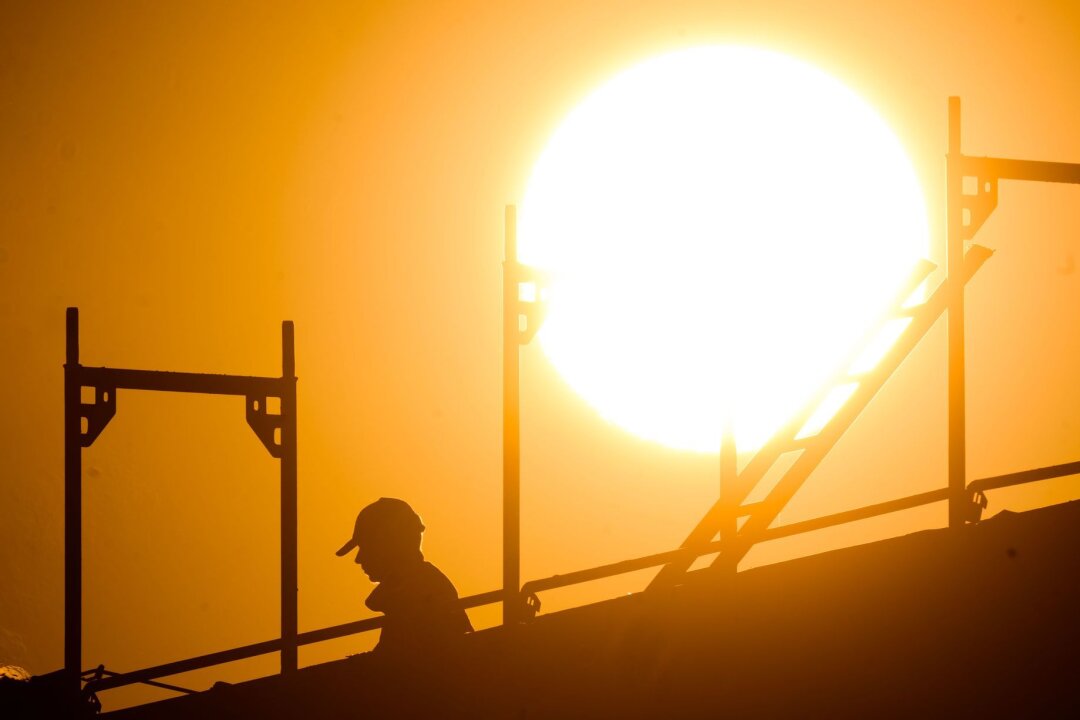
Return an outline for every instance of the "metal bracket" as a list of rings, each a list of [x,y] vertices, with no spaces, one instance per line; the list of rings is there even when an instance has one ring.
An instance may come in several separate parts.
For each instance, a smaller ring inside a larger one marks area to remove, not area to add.
[[[99,682],[104,676],[107,671],[104,664],[99,664],[94,670],[83,671],[81,679],[85,682]]]
[[[541,602],[536,593],[529,593],[522,598],[524,609],[522,616],[526,621],[534,620],[541,608]]]
[[[81,679],[86,684],[81,693],[84,713],[88,715],[96,715],[100,713],[101,709],[101,703],[94,690],[94,683],[100,682],[107,672],[103,664],[99,664],[94,670],[84,672]]]
[[[272,457],[277,458],[282,458],[281,434],[282,419],[280,414],[270,414],[267,409],[267,397],[246,396],[246,421]]]
[[[961,239],[970,241],[975,235],[997,206],[999,178],[995,175],[978,175],[964,174],[961,179]]]
[[[988,507],[988,497],[980,490],[975,490],[971,495],[966,506],[966,521],[970,523],[977,523],[981,520],[982,512]]]
[[[91,403],[80,402],[80,415],[85,421],[85,427],[80,423],[80,446],[85,447],[90,447],[114,416],[116,409],[116,391],[114,387],[94,386],[88,386],[94,388],[95,394],[95,402]]]
[[[519,344],[526,345],[533,339],[543,322],[546,315],[549,284],[545,274],[528,266],[517,264],[515,271],[515,284],[517,288],[516,308],[519,326]],[[524,325],[520,324],[523,317],[525,321]]]

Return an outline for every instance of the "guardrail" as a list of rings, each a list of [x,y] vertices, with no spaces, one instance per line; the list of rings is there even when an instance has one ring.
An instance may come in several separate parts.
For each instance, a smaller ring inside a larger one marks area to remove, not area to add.
[[[103,666],[83,672],[86,693],[95,693],[139,683],[182,693],[197,692],[177,685],[159,682],[160,678],[280,651],[284,645],[280,638],[123,673],[108,671]],[[539,610],[538,593],[660,566],[681,558],[693,559],[723,551],[725,540],[716,540],[694,548],[682,548],[530,581],[522,586],[517,601],[533,617]],[[750,540],[755,543],[788,537],[948,500],[950,496],[946,487],[849,510],[770,528]],[[1077,461],[974,480],[968,485],[975,507],[986,507],[976,498],[987,491],[1076,474],[1080,474],[1080,461]],[[299,634],[296,645],[307,645],[371,631],[382,627],[385,617],[381,615]],[[468,596],[459,601],[463,610],[503,602],[504,592],[500,589]],[[753,508],[752,504],[741,507],[739,515],[748,515]]]

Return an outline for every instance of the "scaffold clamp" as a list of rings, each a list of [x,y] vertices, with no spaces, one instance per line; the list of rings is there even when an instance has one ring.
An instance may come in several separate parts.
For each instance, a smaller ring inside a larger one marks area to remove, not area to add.
[[[90,447],[114,416],[116,411],[116,389],[112,387],[98,386],[82,386],[93,388],[95,401],[91,403],[80,402],[80,415],[83,421],[80,430],[80,446],[85,447]]]
[[[267,396],[257,397],[246,396],[246,421],[272,457],[277,458],[282,457],[281,435],[282,419],[280,414],[273,414],[268,411]]]

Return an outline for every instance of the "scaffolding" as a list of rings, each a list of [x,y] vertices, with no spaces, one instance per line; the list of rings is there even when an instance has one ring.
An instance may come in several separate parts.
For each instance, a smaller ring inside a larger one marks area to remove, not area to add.
[[[83,679],[87,695],[139,682],[181,692],[193,691],[158,681],[162,677],[280,651],[282,675],[297,671],[297,647],[381,628],[382,615],[305,633],[297,633],[296,554],[296,404],[292,323],[282,323],[282,377],[268,378],[89,368],[79,365],[77,309],[70,308],[67,317],[67,364],[65,368],[65,668],[71,676]],[[1016,180],[1080,184],[1080,164],[967,156],[960,151],[960,101],[954,96],[948,101],[948,152],[946,158],[946,276],[922,304],[910,307],[904,302],[936,267],[927,261],[919,263],[897,295],[890,318],[906,324],[899,337],[873,369],[857,374],[844,371],[825,387],[738,471],[730,432],[721,449],[721,493],[678,549],[520,584],[520,348],[532,341],[543,321],[548,286],[544,274],[517,261],[516,208],[506,207],[503,279],[503,587],[461,599],[463,609],[501,602],[504,626],[529,621],[540,609],[539,592],[648,568],[661,567],[649,589],[672,587],[685,581],[692,563],[699,557],[716,554],[711,567],[696,572],[737,572],[739,562],[755,544],[939,502],[948,502],[948,526],[955,529],[980,520],[990,490],[1080,473],[1080,461],[967,481],[966,464],[964,325],[964,288],[993,253],[978,244],[964,250],[997,205],[999,181]],[[237,395],[246,398],[248,422],[273,457],[281,459],[281,638],[124,673],[98,668],[81,672],[81,449],[91,445],[114,414],[118,389],[140,389]],[[947,487],[776,527],[775,518],[943,313],[948,322],[948,450]],[[744,502],[782,455],[799,454],[761,502]],[[809,423],[832,389],[851,386],[846,402],[817,429]],[[267,414],[266,399],[281,398],[281,415]],[[93,387],[95,403],[81,402],[82,388]]]
[[[78,309],[73,307],[66,311],[66,351],[64,405],[65,483],[65,670],[73,677],[82,676],[82,450],[91,446],[116,414],[119,390],[140,390],[238,396],[245,399],[247,423],[272,457],[280,461],[280,578],[281,638],[268,645],[267,652],[280,650],[282,674],[297,670],[297,417],[293,322],[282,322],[282,377],[265,377],[153,371],[84,366],[80,362]],[[274,397],[279,401],[279,413],[271,413],[268,400]],[[84,390],[93,397],[91,402],[83,401]],[[106,672],[102,667],[91,673],[100,677]]]

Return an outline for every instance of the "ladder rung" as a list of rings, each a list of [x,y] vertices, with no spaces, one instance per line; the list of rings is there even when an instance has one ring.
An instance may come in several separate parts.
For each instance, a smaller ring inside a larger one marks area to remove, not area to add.
[[[780,454],[784,454],[788,452],[800,451],[805,450],[814,439],[820,434],[820,430],[805,436],[797,436],[787,443],[786,443]]]
[[[925,307],[924,303],[917,304],[907,307],[901,307],[896,309],[890,314],[892,318],[897,319],[908,318],[915,317],[919,311],[920,311]]]

